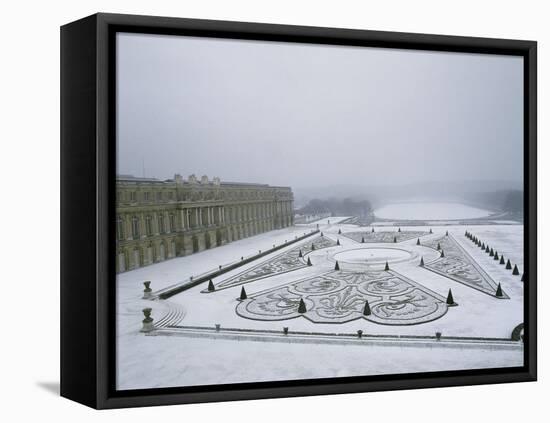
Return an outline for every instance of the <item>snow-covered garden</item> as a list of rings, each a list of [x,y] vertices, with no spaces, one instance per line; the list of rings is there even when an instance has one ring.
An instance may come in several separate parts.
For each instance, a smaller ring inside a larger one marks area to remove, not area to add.
[[[265,233],[185,257],[177,258],[117,275],[117,389],[129,389],[416,372],[520,366],[523,362],[522,341],[512,340],[512,331],[523,322],[523,285],[528,282],[523,273],[523,225],[492,220],[489,211],[469,210],[467,206],[448,204],[436,207],[437,213],[429,216],[419,212],[403,215],[391,209],[384,216],[393,219],[407,219],[407,225],[400,226],[399,221],[363,226],[344,223],[350,216],[331,217]],[[429,226],[416,226],[409,223],[417,217],[422,220],[433,219]],[[235,264],[262,251],[263,255],[241,266]],[[467,224],[468,218],[487,218],[485,224]],[[153,320],[144,325],[143,309],[148,309]],[[232,269],[213,278],[207,276],[225,268]],[[144,292],[144,281],[150,281],[151,291]],[[203,278],[206,282],[195,285],[189,282]]]

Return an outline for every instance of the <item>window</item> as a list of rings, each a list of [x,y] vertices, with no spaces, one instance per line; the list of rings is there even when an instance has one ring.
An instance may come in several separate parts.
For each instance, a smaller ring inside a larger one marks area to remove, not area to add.
[[[164,217],[161,213],[160,215],[159,213],[158,218],[159,233],[163,234],[165,231]]]
[[[150,201],[150,192],[144,192],[144,201]]]
[[[124,223],[121,217],[119,216],[117,216],[116,225],[117,234],[117,238],[119,241],[124,240],[124,229],[123,225]]]
[[[147,236],[151,236],[153,234],[152,225],[152,217],[150,216],[146,216],[146,232]]]
[[[156,194],[156,200],[158,201],[162,201],[162,192],[160,191],[159,190]]]
[[[176,230],[175,219],[175,215],[170,213],[169,218],[170,232],[175,232]]]
[[[135,215],[132,219],[132,236],[134,239],[138,239],[140,235],[139,226],[139,218],[136,216]]]
[[[173,200],[173,192],[170,191],[166,194],[168,194],[168,198],[169,200]]]
[[[135,202],[137,197],[135,190],[134,192],[130,192],[130,201]]]

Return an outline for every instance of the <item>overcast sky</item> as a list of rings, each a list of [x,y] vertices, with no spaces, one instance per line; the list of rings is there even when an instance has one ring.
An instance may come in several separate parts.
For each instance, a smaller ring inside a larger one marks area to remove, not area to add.
[[[523,61],[518,57],[413,51],[401,50],[132,34],[119,34],[117,48],[117,121],[118,173],[142,175],[144,163],[146,177],[171,178],[175,173],[217,176],[226,181],[256,182],[305,187],[345,184],[382,185],[429,181],[500,180],[521,181],[523,173]]]

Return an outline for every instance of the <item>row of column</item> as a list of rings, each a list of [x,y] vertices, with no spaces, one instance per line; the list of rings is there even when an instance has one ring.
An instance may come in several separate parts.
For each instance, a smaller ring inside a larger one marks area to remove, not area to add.
[[[221,225],[225,224],[224,206],[212,206],[210,207],[197,207],[179,210],[180,216],[179,222],[181,230],[185,230],[215,225]]]
[[[238,205],[230,206],[215,206],[195,207],[169,211],[153,212],[126,213],[118,216],[117,225],[117,240],[125,239],[129,240],[148,236],[200,228],[215,225],[236,224],[256,220],[269,219],[277,217],[287,217],[292,215],[292,201],[287,201]],[[178,219],[176,223],[176,213],[180,213]],[[160,216],[162,216],[162,229],[160,223]]]
[[[286,201],[286,202],[249,204],[230,206],[216,206],[196,207],[185,209],[180,209],[180,226],[182,230],[194,229],[214,225],[220,225],[246,222],[246,221],[272,218],[278,215],[292,215],[292,202]]]
[[[172,233],[177,231],[175,211],[171,213],[168,211],[156,212],[125,213],[118,216],[116,224],[117,236],[119,240],[125,239],[129,240],[137,238],[142,238],[151,235],[158,235],[162,233]],[[150,219],[150,228],[146,227]],[[162,228],[160,223],[162,218]]]

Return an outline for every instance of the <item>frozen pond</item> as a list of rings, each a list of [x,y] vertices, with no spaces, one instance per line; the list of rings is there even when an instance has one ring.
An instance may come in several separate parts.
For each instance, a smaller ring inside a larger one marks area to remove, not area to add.
[[[443,220],[468,219],[486,217],[492,214],[490,211],[465,205],[464,204],[448,202],[411,202],[407,203],[399,203],[389,204],[379,208],[374,211],[376,217],[384,219],[409,220]]]

